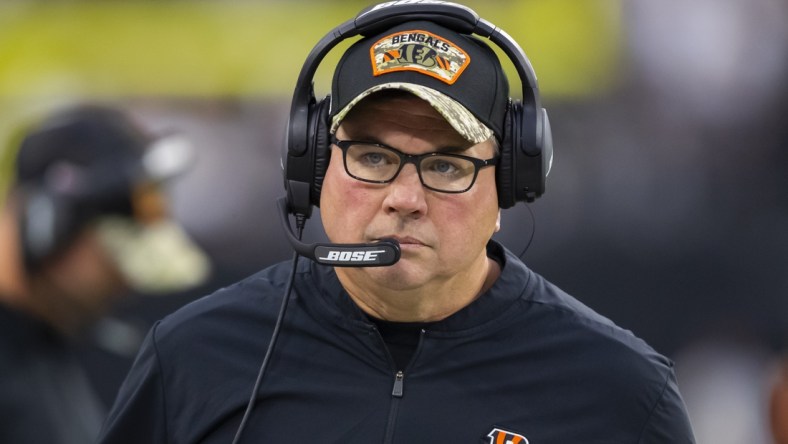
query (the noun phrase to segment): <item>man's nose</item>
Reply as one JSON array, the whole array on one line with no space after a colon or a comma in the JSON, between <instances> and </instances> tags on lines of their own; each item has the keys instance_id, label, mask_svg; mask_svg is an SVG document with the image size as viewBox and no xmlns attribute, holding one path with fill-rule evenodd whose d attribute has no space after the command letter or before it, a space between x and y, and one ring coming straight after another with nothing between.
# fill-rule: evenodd
<instances>
[{"instance_id":1,"label":"man's nose","mask_svg":"<svg viewBox=\"0 0 788 444\"><path fill-rule=\"evenodd\" d=\"M388 213L394 212L403 215L415 216L419 217L426 214L427 209L425 197L425 189L422 184L415 165L411 164L406 164L394 180L388 186L388 193L384 201L384 210Z\"/></svg>"}]
</instances>

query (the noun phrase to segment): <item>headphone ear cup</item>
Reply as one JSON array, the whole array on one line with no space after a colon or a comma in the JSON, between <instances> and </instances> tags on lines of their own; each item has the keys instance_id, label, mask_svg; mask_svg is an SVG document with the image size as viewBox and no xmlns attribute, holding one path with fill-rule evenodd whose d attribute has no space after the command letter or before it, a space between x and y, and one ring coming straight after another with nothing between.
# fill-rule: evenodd
<instances>
[{"instance_id":1,"label":"headphone ear cup","mask_svg":"<svg viewBox=\"0 0 788 444\"><path fill-rule=\"evenodd\" d=\"M516 180L515 176L516 172L515 143L519 138L521 111L522 105L516 101L509 104L504 120L504 131L503 140L499 148L500 152L500 160L496 167L496 182L498 197L499 207L503 209L512 207L516 202Z\"/></svg>"},{"instance_id":2,"label":"headphone ear cup","mask_svg":"<svg viewBox=\"0 0 788 444\"><path fill-rule=\"evenodd\" d=\"M541 111L543 116L542 125L543 125L542 132L542 154L543 165L542 163L543 175L542 181L544 189L544 184L549 173L552 167L553 157L553 145L552 132L547 111L543 107Z\"/></svg>"},{"instance_id":3,"label":"headphone ear cup","mask_svg":"<svg viewBox=\"0 0 788 444\"><path fill-rule=\"evenodd\" d=\"M309 127L314 129L312 130L313 137L311 149L313 153L314 160L313 177L310 193L310 200L313 205L319 207L322 184L327 170L331 155L330 148L331 141L330 132L330 124L328 116L330 105L330 96L315 104L314 112L310 114L310 123Z\"/></svg>"},{"instance_id":4,"label":"headphone ear cup","mask_svg":"<svg viewBox=\"0 0 788 444\"><path fill-rule=\"evenodd\" d=\"M546 111L542 108L538 112L542 113L541 128L537 128L538 124L534 116L526 116L523 104L518 101L512 101L506 113L504 125L504 134L496 176L499 205L502 209L510 208L520 201L531 202L543 194L545 187L545 181L551 165L553 152L550 126Z\"/></svg>"},{"instance_id":5,"label":"headphone ear cup","mask_svg":"<svg viewBox=\"0 0 788 444\"><path fill-rule=\"evenodd\" d=\"M77 233L80 226L79 220L75 216L72 206L67 201L44 189L35 187L24 191L20 200L18 217L22 251L25 265L28 271L36 271L49 258L56 254L70 242Z\"/></svg>"}]
</instances>

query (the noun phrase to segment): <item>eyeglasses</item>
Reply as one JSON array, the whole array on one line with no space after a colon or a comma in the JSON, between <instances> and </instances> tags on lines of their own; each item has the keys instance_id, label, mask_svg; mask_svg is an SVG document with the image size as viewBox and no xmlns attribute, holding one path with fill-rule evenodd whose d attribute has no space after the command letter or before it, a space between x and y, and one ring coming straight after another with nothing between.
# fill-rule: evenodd
<instances>
[{"instance_id":1,"label":"eyeglasses","mask_svg":"<svg viewBox=\"0 0 788 444\"><path fill-rule=\"evenodd\" d=\"M344 167L349 176L364 182L384 184L392 182L398 175L405 164L411 163L415 165L421 182L424 187L431 190L446 193L462 193L467 191L474 185L479 169L498 164L498 157L485 160L457 154L434 152L417 155L406 154L396 149L378 143L340 140L333 138L331 142L342 150Z\"/></svg>"}]
</instances>

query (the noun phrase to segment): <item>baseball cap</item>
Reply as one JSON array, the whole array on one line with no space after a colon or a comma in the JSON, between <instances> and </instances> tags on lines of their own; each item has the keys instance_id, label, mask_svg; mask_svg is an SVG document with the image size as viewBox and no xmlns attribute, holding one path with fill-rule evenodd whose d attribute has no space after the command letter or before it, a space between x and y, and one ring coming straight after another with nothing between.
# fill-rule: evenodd
<instances>
[{"instance_id":1,"label":"baseball cap","mask_svg":"<svg viewBox=\"0 0 788 444\"><path fill-rule=\"evenodd\" d=\"M84 168L91 168L100 165L122 165L138 162L147 147L154 138L143 131L121 110L101 105L80 105L61 110L29 129L20 145L16 163L16 178L18 182L34 182L42 180L47 170L58 162L69 162Z\"/></svg>"},{"instance_id":2,"label":"baseball cap","mask_svg":"<svg viewBox=\"0 0 788 444\"><path fill-rule=\"evenodd\" d=\"M191 148L182 136L175 134L154 134L145 130L127 113L119 108L100 104L81 104L61 109L29 127L19 143L15 164L14 182L24 185L46 185L68 195L79 195L101 213L131 214L131 186L142 181L159 182L185 171L191 161Z\"/></svg>"},{"instance_id":3,"label":"baseball cap","mask_svg":"<svg viewBox=\"0 0 788 444\"><path fill-rule=\"evenodd\" d=\"M330 117L332 135L355 105L375 92L393 89L405 90L428 102L466 139L474 143L481 143L494 135L501 141L503 134L504 118L509 97L509 86L499 60L491 48L476 37L459 33L430 21L410 21L398 25L378 34L355 42L343 55L335 71L332 86Z\"/></svg>"}]
</instances>

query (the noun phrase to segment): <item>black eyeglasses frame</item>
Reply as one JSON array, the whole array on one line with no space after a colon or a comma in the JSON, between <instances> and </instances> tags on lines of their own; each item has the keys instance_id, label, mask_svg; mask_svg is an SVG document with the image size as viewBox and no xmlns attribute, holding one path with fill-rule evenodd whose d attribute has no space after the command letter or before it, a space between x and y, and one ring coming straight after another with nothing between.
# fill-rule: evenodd
<instances>
[{"instance_id":1,"label":"black eyeglasses frame","mask_svg":"<svg viewBox=\"0 0 788 444\"><path fill-rule=\"evenodd\" d=\"M416 168L422 186L430 190L443 193L454 194L458 194L466 192L472 188L478 176L479 171L483 168L499 164L500 155L489 159L481 159L474 157L452 153L442 152L432 152L416 155L404 153L397 149L381 143L364 141L350 140L340 140L332 136L331 143L341 149L343 154L343 165L347 174L357 180L368 183L381 184L387 184L392 182L397 178L404 166L408 163L412 163ZM474 172L473 177L468 187L462 190L446 190L435 188L426 184L423 179L420 166L423 159L430 158L430 157L441 156L452 157L465 160L471 162L474 166ZM347 165L347 151L353 144L369 145L384 149L392 152L398 156L400 160L398 168L391 178L386 180L374 180L362 178L355 175L350 172Z\"/></svg>"}]
</instances>

